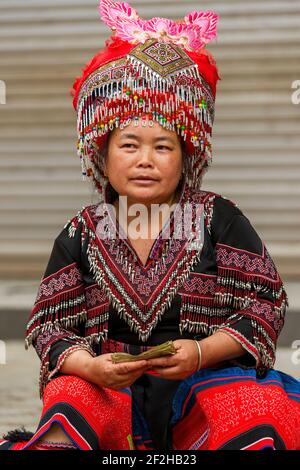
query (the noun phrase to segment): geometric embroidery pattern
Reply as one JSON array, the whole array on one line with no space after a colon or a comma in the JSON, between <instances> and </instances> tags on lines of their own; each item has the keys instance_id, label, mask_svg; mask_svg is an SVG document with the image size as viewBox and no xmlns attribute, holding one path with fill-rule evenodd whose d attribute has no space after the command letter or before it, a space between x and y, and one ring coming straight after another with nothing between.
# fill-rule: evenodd
<instances>
[{"instance_id":1,"label":"geometric embroidery pattern","mask_svg":"<svg viewBox=\"0 0 300 470\"><path fill-rule=\"evenodd\" d=\"M150 45L148 40L145 44L141 44L136 47L130 52L130 56L134 57L163 77L171 75L184 68L190 67L194 65L193 61L190 58L184 51L184 50L178 47L174 47L170 44L160 43L155 40L154 39Z\"/></svg>"},{"instance_id":2,"label":"geometric embroidery pattern","mask_svg":"<svg viewBox=\"0 0 300 470\"><path fill-rule=\"evenodd\" d=\"M37 302L42 298L46 298L65 290L69 287L78 287L78 285L82 284L82 276L79 270L76 265L76 263L73 263L63 268L54 274L49 276L42 281L38 290L36 301Z\"/></svg>"},{"instance_id":3,"label":"geometric embroidery pattern","mask_svg":"<svg viewBox=\"0 0 300 470\"><path fill-rule=\"evenodd\" d=\"M225 268L234 268L244 272L245 275L253 275L253 274L270 277L274 280L278 280L278 274L271 258L264 245L262 255L260 255L221 244L217 244L217 260L218 266Z\"/></svg>"}]
</instances>

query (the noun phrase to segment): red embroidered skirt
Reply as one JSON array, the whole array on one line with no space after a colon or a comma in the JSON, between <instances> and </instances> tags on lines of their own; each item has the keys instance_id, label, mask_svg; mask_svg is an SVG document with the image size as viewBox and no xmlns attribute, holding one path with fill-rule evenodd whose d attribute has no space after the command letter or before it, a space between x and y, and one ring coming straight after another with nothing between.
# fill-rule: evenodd
<instances>
[{"instance_id":1,"label":"red embroidered skirt","mask_svg":"<svg viewBox=\"0 0 300 470\"><path fill-rule=\"evenodd\" d=\"M180 383L172 397L171 404L171 413L167 428L169 450L263 449L267 448L295 450L300 448L300 382L286 374L271 369L264 378L256 378L256 370L237 367L225 367L220 369L208 369L200 371ZM34 436L28 442L10 443L0 440L0 447L12 450L26 450L49 430L52 424L57 421L78 449L85 450L99 449L108 450L152 450L156 448L153 441L147 420L141 409L140 401L136 396L138 389L133 386L119 391L101 388L74 376L60 375L49 382L45 390L42 415ZM156 382L156 377L145 373L153 384L158 384L160 396L164 396L163 382Z\"/></svg>"}]
</instances>

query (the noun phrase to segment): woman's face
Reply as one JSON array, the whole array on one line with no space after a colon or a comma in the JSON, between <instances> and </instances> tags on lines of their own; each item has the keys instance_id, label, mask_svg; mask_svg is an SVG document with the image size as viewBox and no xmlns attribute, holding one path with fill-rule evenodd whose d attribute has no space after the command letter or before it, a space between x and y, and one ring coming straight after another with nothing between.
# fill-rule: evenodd
<instances>
[{"instance_id":1,"label":"woman's face","mask_svg":"<svg viewBox=\"0 0 300 470\"><path fill-rule=\"evenodd\" d=\"M128 196L128 204L134 203L155 204L167 203L172 200L182 174L183 165L180 139L176 133L163 128L160 124L154 122L153 127L149 126L147 121L145 128L141 123L140 119L137 126L132 122L123 129L118 128L111 132L108 146L108 150L105 160L104 171L112 186L121 196ZM139 180L138 178L148 176L152 180Z\"/></svg>"}]
</instances>

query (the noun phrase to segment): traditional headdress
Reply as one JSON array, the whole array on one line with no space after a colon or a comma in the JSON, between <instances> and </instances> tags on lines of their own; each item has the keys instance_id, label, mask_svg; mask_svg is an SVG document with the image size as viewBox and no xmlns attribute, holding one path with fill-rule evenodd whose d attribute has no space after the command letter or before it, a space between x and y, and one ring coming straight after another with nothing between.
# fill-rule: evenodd
<instances>
[{"instance_id":1,"label":"traditional headdress","mask_svg":"<svg viewBox=\"0 0 300 470\"><path fill-rule=\"evenodd\" d=\"M105 188L106 180L103 174L103 154L107 137L110 131L117 127L122 128L133 121L143 120L151 125L155 121L170 130L177 132L185 144L185 156L184 163L187 183L193 188L200 188L204 173L212 160L211 140L217 80L220 79L214 58L204 47L215 37L218 15L210 11L194 11L186 16L183 20L175 22L166 18L155 17L148 21L140 18L135 10L127 3L115 2L111 0L100 0L100 14L102 19L112 30L114 34L106 42L106 47L96 54L83 70L82 76L77 78L71 91L74 107L77 112L78 150L82 165L83 180L87 177L92 180L101 196Z\"/></svg>"}]
</instances>

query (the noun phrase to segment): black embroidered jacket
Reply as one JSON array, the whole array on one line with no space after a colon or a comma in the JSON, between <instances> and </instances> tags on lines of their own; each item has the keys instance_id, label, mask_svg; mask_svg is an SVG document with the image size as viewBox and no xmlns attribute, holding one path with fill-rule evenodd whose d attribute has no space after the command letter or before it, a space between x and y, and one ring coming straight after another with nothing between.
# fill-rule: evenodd
<instances>
[{"instance_id":1,"label":"black embroidered jacket","mask_svg":"<svg viewBox=\"0 0 300 470\"><path fill-rule=\"evenodd\" d=\"M288 299L283 283L265 246L248 219L234 203L221 195L207 191L196 191L184 185L178 205L170 217L170 237L163 237L164 229L153 244L146 265L142 263L128 239L104 237L112 226L121 234L121 228L117 222L114 227L110 211L99 210L101 203L85 207L68 222L56 238L46 270L40 284L35 302L27 325L26 348L33 344L41 360L40 389L41 398L47 382L58 373L66 357L76 349L85 349L95 356L101 353L101 345L108 337L128 344L151 346L170 339L206 337L220 329L226 332L243 345L246 354L231 362L246 367L256 367L259 374L274 366L277 339L282 328ZM187 203L192 207L192 232L201 231L200 245L187 244L188 237L175 238L178 219ZM197 208L202 207L202 217L203 225L199 224L200 217Z\"/></svg>"}]
</instances>

